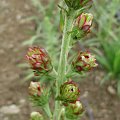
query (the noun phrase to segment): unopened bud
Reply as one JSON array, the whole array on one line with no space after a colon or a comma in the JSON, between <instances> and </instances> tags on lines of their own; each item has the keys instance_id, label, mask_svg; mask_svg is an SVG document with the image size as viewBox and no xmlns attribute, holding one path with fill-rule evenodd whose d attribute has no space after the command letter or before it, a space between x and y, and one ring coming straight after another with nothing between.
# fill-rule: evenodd
<instances>
[{"instance_id":1,"label":"unopened bud","mask_svg":"<svg viewBox=\"0 0 120 120\"><path fill-rule=\"evenodd\" d=\"M60 96L57 98L65 103L70 102L74 102L79 98L80 92L80 91L76 83L72 81L68 81L70 82L65 82L62 86L61 84L60 91Z\"/></svg>"},{"instance_id":2,"label":"unopened bud","mask_svg":"<svg viewBox=\"0 0 120 120\"><path fill-rule=\"evenodd\" d=\"M53 67L52 66L50 58L48 54L44 48L36 47L32 47L31 49L30 47L26 56L27 59L31 66L31 68L35 71L35 75L43 74L47 73L51 71Z\"/></svg>"},{"instance_id":3,"label":"unopened bud","mask_svg":"<svg viewBox=\"0 0 120 120\"><path fill-rule=\"evenodd\" d=\"M83 13L76 19L75 24L73 28L72 34L72 38L76 40L79 39L80 39L87 35L90 31L90 29L92 25L93 15L89 13Z\"/></svg>"},{"instance_id":4,"label":"unopened bud","mask_svg":"<svg viewBox=\"0 0 120 120\"><path fill-rule=\"evenodd\" d=\"M78 116L81 116L83 114L84 110L82 103L79 101L74 102L76 103L69 103L68 106L65 107L65 114L67 118L72 119L76 119L80 117Z\"/></svg>"},{"instance_id":5,"label":"unopened bud","mask_svg":"<svg viewBox=\"0 0 120 120\"><path fill-rule=\"evenodd\" d=\"M95 56L90 54L89 52L79 52L78 56L73 60L72 65L73 71L80 73L83 71L88 71L97 66Z\"/></svg>"},{"instance_id":6,"label":"unopened bud","mask_svg":"<svg viewBox=\"0 0 120 120\"><path fill-rule=\"evenodd\" d=\"M31 120L43 120L43 116L38 112L32 112L31 115Z\"/></svg>"},{"instance_id":7,"label":"unopened bud","mask_svg":"<svg viewBox=\"0 0 120 120\"><path fill-rule=\"evenodd\" d=\"M50 91L46 88L42 87L44 86L41 87L39 82L31 82L29 88L30 99L32 103L36 106L43 106L48 103L50 95Z\"/></svg>"},{"instance_id":8,"label":"unopened bud","mask_svg":"<svg viewBox=\"0 0 120 120\"><path fill-rule=\"evenodd\" d=\"M38 82L31 82L29 88L29 94L33 96L40 96L41 92L41 90L40 83Z\"/></svg>"}]
</instances>

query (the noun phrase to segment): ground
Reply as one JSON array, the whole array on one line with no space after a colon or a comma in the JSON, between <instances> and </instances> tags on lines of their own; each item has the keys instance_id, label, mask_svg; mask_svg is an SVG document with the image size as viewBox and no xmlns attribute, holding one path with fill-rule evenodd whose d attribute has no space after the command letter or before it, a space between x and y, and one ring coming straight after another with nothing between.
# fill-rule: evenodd
<instances>
[{"instance_id":1,"label":"ground","mask_svg":"<svg viewBox=\"0 0 120 120\"><path fill-rule=\"evenodd\" d=\"M20 67L19 69L18 64L24 62L24 56L28 46L24 46L23 47L22 42L30 37L26 32L26 31L30 29L34 29L32 23L25 23L24 20L27 17L36 14L35 10L30 3L30 0L0 0L0 120L15 120L19 118L19 120L29 120L29 115L30 113L33 109L28 99L28 95L27 90L28 82L23 81L24 75L23 77L23 72L24 72ZM80 83L81 95L81 99L85 105L86 107L87 114L83 118L83 120L120 120L120 113L119 115L120 108L120 104L119 99L116 94L115 88L109 85L108 84L102 87L100 87L99 83L102 78L104 73L100 71L96 70L89 74L89 75L86 79L81 81Z\"/></svg>"}]
</instances>

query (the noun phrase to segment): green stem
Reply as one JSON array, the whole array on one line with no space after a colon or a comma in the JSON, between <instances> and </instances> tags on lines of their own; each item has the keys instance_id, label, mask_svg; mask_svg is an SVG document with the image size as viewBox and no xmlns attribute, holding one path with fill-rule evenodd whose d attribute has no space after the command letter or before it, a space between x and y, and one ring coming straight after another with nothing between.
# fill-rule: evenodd
<instances>
[{"instance_id":1,"label":"green stem","mask_svg":"<svg viewBox=\"0 0 120 120\"><path fill-rule=\"evenodd\" d=\"M58 120L61 120L61 116L64 112L64 108L61 108L61 109L58 116Z\"/></svg>"},{"instance_id":2,"label":"green stem","mask_svg":"<svg viewBox=\"0 0 120 120\"><path fill-rule=\"evenodd\" d=\"M64 28L62 42L61 51L59 64L58 69L58 75L56 83L56 98L59 94L60 85L63 84L64 80L65 82L65 78L67 63L67 59L69 50L69 46L71 38L71 35L67 33L70 31L72 31L73 22L73 18L72 15L68 16L65 12L65 19ZM57 118L59 113L60 107L60 102L58 101L56 101L55 104L54 118L55 120L59 119Z\"/></svg>"},{"instance_id":3,"label":"green stem","mask_svg":"<svg viewBox=\"0 0 120 120\"><path fill-rule=\"evenodd\" d=\"M61 84L65 81L65 77L67 64L67 60L69 49L69 44L71 39L71 35L67 32L72 31L72 27L73 21L72 17L70 16L65 15L65 23L64 27L63 36L61 50L60 58L58 70L58 80L59 84Z\"/></svg>"},{"instance_id":4,"label":"green stem","mask_svg":"<svg viewBox=\"0 0 120 120\"><path fill-rule=\"evenodd\" d=\"M52 120L52 114L50 109L49 104L46 104L43 109L44 109L45 112L50 119L51 120Z\"/></svg>"}]
</instances>

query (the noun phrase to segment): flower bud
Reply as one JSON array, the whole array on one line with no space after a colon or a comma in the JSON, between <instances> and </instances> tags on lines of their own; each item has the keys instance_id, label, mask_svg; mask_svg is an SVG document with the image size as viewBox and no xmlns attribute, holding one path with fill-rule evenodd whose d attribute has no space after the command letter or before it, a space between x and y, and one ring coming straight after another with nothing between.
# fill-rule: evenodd
<instances>
[{"instance_id":1,"label":"flower bud","mask_svg":"<svg viewBox=\"0 0 120 120\"><path fill-rule=\"evenodd\" d=\"M74 102L76 103L69 103L68 106L65 107L65 114L67 118L72 119L77 119L78 118L83 114L84 110L82 103L79 101Z\"/></svg>"},{"instance_id":2,"label":"flower bud","mask_svg":"<svg viewBox=\"0 0 120 120\"><path fill-rule=\"evenodd\" d=\"M95 57L88 52L87 51L85 52L79 52L78 56L73 60L72 65L73 71L80 73L83 71L88 71L97 66Z\"/></svg>"},{"instance_id":3,"label":"flower bud","mask_svg":"<svg viewBox=\"0 0 120 120\"><path fill-rule=\"evenodd\" d=\"M72 81L68 81L70 82L65 82L62 86L61 84L60 91L60 97L59 95L58 100L60 100L64 102L64 103L71 102L75 102L78 98L80 94L80 91L77 85L77 84Z\"/></svg>"},{"instance_id":4,"label":"flower bud","mask_svg":"<svg viewBox=\"0 0 120 120\"><path fill-rule=\"evenodd\" d=\"M35 72L35 75L43 74L47 73L51 71L53 67L52 66L50 58L48 54L44 48L36 47L32 47L34 48L29 48L28 52L26 56L26 57L32 68Z\"/></svg>"},{"instance_id":5,"label":"flower bud","mask_svg":"<svg viewBox=\"0 0 120 120\"><path fill-rule=\"evenodd\" d=\"M41 94L41 90L40 83L38 82L31 82L29 88L29 94L33 96L40 96Z\"/></svg>"},{"instance_id":6,"label":"flower bud","mask_svg":"<svg viewBox=\"0 0 120 120\"><path fill-rule=\"evenodd\" d=\"M90 29L92 25L93 15L89 13L90 14L86 13L82 13L76 20L75 22L75 26L73 27L72 38L77 40L78 39L82 38L90 32Z\"/></svg>"},{"instance_id":7,"label":"flower bud","mask_svg":"<svg viewBox=\"0 0 120 120\"><path fill-rule=\"evenodd\" d=\"M35 106L43 106L48 103L50 95L50 91L46 88L45 90L43 87L40 87L40 83L38 82L31 82L29 88L30 100L32 101Z\"/></svg>"},{"instance_id":8,"label":"flower bud","mask_svg":"<svg viewBox=\"0 0 120 120\"><path fill-rule=\"evenodd\" d=\"M83 13L77 18L76 23L76 25L80 28L78 29L82 29L84 31L88 32L90 30L91 24L92 26L93 15L89 13Z\"/></svg>"},{"instance_id":9,"label":"flower bud","mask_svg":"<svg viewBox=\"0 0 120 120\"><path fill-rule=\"evenodd\" d=\"M69 8L72 8L76 10L83 7L87 5L91 5L92 1L93 0L65 0L65 2Z\"/></svg>"},{"instance_id":10,"label":"flower bud","mask_svg":"<svg viewBox=\"0 0 120 120\"><path fill-rule=\"evenodd\" d=\"M38 112L32 112L31 115L31 120L43 120L43 116Z\"/></svg>"}]
</instances>

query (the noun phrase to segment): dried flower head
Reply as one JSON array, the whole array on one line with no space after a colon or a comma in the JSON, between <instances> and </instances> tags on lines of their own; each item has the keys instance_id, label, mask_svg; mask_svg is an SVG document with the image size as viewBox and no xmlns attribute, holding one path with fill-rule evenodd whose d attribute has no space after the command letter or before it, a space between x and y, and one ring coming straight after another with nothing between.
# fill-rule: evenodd
<instances>
[{"instance_id":1,"label":"dried flower head","mask_svg":"<svg viewBox=\"0 0 120 120\"><path fill-rule=\"evenodd\" d=\"M92 53L85 51L87 52L79 52L79 53L75 59L73 60L72 65L73 71L80 73L83 71L88 71L97 66L95 56L93 55L90 54Z\"/></svg>"},{"instance_id":2,"label":"dried flower head","mask_svg":"<svg viewBox=\"0 0 120 120\"><path fill-rule=\"evenodd\" d=\"M50 58L48 54L44 48L36 47L31 47L33 48L29 48L28 52L26 56L26 57L32 68L35 72L35 75L43 74L47 73L51 71L53 67L52 66Z\"/></svg>"}]
</instances>

